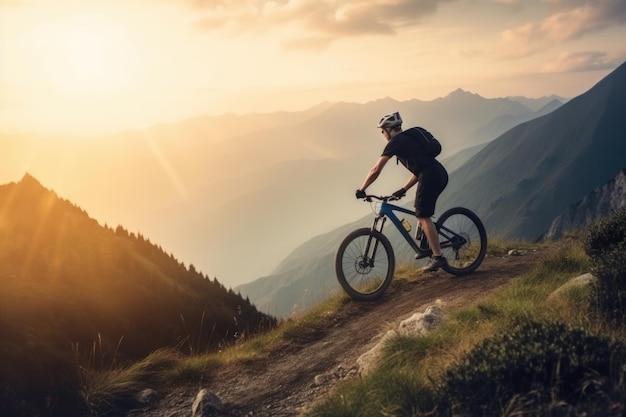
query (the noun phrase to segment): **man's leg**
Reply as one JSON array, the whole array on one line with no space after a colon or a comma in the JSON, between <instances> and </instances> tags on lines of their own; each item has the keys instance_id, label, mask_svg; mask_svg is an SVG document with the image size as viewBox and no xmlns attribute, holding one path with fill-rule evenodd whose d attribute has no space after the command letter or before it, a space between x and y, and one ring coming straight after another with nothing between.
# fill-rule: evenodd
<instances>
[{"instance_id":1,"label":"man's leg","mask_svg":"<svg viewBox=\"0 0 626 417\"><path fill-rule=\"evenodd\" d=\"M435 226L430 217L419 217L418 219L428 241L433 254L432 258L426 266L422 270L426 272L435 271L445 265L447 261L442 255L442 253L439 242L438 234Z\"/></svg>"},{"instance_id":2,"label":"man's leg","mask_svg":"<svg viewBox=\"0 0 626 417\"><path fill-rule=\"evenodd\" d=\"M430 217L419 217L418 220L423 230L431 248L434 256L441 256L442 254L439 242L438 235L435 225Z\"/></svg>"},{"instance_id":3,"label":"man's leg","mask_svg":"<svg viewBox=\"0 0 626 417\"><path fill-rule=\"evenodd\" d=\"M431 218L435 211L436 202L439 196L447 184L448 177L444 167L437 163L423 172L419 179L415 202L416 214L418 218L432 251L433 255L429 263L422 269L425 271L433 271L437 270L446 264L446 259L442 256L442 252L440 247L438 234L435 226Z\"/></svg>"}]
</instances>

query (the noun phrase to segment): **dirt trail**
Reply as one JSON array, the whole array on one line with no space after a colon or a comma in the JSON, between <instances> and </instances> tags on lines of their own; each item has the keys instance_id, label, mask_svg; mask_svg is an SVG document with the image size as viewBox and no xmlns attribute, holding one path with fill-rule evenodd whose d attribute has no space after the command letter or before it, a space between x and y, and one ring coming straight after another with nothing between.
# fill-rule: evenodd
<instances>
[{"instance_id":1,"label":"dirt trail","mask_svg":"<svg viewBox=\"0 0 626 417\"><path fill-rule=\"evenodd\" d=\"M541 252L528 252L521 256L487 257L479 269L468 277L454 277L442 271L428 274L418 274L414 279L400 280L379 301L362 303L353 302L346 308L331 317L327 317L305 331L301 338L279 347L265 357L224 370L210 380L194 386L178 387L161 400L156 408L134 412L127 416L158 417L190 417L193 402L199 389L205 388L218 396L225 410L223 416L286 417L297 417L303 408L325 396L337 380L333 375L344 376L355 368L357 358L371 348L377 335L418 311L422 312L427 306L439 299L448 307L473 301L491 292L530 270L541 257Z\"/></svg>"}]
</instances>

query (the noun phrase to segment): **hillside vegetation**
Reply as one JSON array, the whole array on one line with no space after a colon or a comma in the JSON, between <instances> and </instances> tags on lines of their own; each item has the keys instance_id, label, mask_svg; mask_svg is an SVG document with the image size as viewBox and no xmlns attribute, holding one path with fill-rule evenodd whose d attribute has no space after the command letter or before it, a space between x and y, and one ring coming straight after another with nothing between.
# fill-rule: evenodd
<instances>
[{"instance_id":1,"label":"hillside vegetation","mask_svg":"<svg viewBox=\"0 0 626 417\"><path fill-rule=\"evenodd\" d=\"M626 260L619 253L626 241L626 208L616 216L599 223L587 233L579 232L556 242L537 244L519 241L490 243L489 257L503 256L511 247L533 252L537 247L543 254L536 267L492 295L447 309L444 324L438 329L421 337L397 336L386 343L384 361L374 373L358 378L345 378L326 399L310 405L304 415L308 417L339 416L512 416L517 415L540 416L550 415L569 416L591 415L618 416L625 412L626 390L622 382L626 376L626 337L624 315ZM272 366L271 359L277 345L288 345L297 340L308 340L311 330L334 322L333 316L354 316L355 303L344 296L330 297L325 303L306 315L286 321L274 330L218 353L185 356L159 351L132 366L99 372L90 372L83 390L91 393L92 410L102 413L140 390L148 386L164 390L201 381L209 387L221 368L254 367L256 358L268 358L264 366ZM598 280L577 284L572 279L593 270ZM245 404L265 417L259 404ZM416 271L403 270L401 276L414 276ZM158 408L147 415L161 415ZM382 323L370 322L371 327L380 327ZM292 404L297 394L290 392ZM300 415L295 409L289 415ZM402 280L399 276L392 288Z\"/></svg>"},{"instance_id":2,"label":"hillside vegetation","mask_svg":"<svg viewBox=\"0 0 626 417\"><path fill-rule=\"evenodd\" d=\"M327 400L314 406L306 415L310 417L337 416L482 416L622 416L626 410L626 327L626 259L623 254L626 243L626 207L609 219L598 223L583 237L570 237L553 243L552 254L534 270L494 296L449 312L445 325L424 337L397 337L386 345L385 360L373 375L346 383ZM598 280L591 285L566 285L572 278L592 270Z\"/></svg>"},{"instance_id":3,"label":"hillside vegetation","mask_svg":"<svg viewBox=\"0 0 626 417\"><path fill-rule=\"evenodd\" d=\"M575 235L550 244L549 253L536 268L494 295L448 311L444 326L424 337L397 337L386 346L386 360L376 373L366 377L347 379L325 400L310 407L306 416L408 416L423 415L446 416L544 415L554 413L561 415L621 415L626 394L622 387L625 366L623 316L615 313L621 311L623 294L624 260L620 253L626 238L626 216L626 211L600 224L587 235ZM120 413L137 406L136 394L147 387L163 390L210 380L224 367L252 366L255 360L294 340L305 340L317 321L332 322L332 315L354 305L344 296L330 298L323 306L300 318L286 321L274 330L262 335L239 338L238 346L211 353L201 352L202 335L178 345L179 349L155 348L136 362L122 359L124 340L118 345L119 353L104 348L107 339L90 339L90 357L72 363L66 349L51 344L60 333L56 304L46 300L46 317L31 304L10 303L12 317L2 303L3 357L1 403L3 416L72 415L106 416L112 412ZM489 256L500 256L512 247L532 250L535 244L520 242L490 242ZM591 287L564 286L571 278L594 269L601 279ZM28 310L38 312L40 325L27 328L21 335L19 316ZM66 291L51 293L56 297L68 297L80 307L80 298ZM31 178L26 178L21 185L28 184L41 195L41 186ZM128 251L131 247L122 241L117 243ZM113 231L100 228L105 236Z\"/></svg>"},{"instance_id":4,"label":"hillside vegetation","mask_svg":"<svg viewBox=\"0 0 626 417\"><path fill-rule=\"evenodd\" d=\"M0 187L0 353L2 360L0 370L0 416L77 415L79 385L77 367L99 368L141 359L155 350L168 347L186 353L211 351L274 326L276 319L259 312L250 302L200 273L191 265L187 267L145 238L118 227L114 230L100 225L83 211L43 187L33 177L26 175L21 181Z\"/></svg>"}]
</instances>

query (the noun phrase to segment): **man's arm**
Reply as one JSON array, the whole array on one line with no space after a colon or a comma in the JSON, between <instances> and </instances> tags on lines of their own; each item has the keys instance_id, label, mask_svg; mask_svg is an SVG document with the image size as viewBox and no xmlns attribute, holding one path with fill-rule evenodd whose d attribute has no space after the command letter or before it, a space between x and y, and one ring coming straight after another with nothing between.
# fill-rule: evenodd
<instances>
[{"instance_id":1,"label":"man's arm","mask_svg":"<svg viewBox=\"0 0 626 417\"><path fill-rule=\"evenodd\" d=\"M382 171L387 162L390 158L387 156L381 156L376 163L370 170L365 179L359 190L365 191L378 177Z\"/></svg>"},{"instance_id":2,"label":"man's arm","mask_svg":"<svg viewBox=\"0 0 626 417\"><path fill-rule=\"evenodd\" d=\"M418 177L414 174L412 174L407 181L403 188L403 189L407 191L412 187L418 182Z\"/></svg>"}]
</instances>

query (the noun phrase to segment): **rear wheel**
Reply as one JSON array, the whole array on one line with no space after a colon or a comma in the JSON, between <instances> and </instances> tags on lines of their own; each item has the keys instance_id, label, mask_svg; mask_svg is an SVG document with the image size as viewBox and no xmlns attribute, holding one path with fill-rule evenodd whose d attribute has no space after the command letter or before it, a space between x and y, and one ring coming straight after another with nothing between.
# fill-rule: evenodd
<instances>
[{"instance_id":1,"label":"rear wheel","mask_svg":"<svg viewBox=\"0 0 626 417\"><path fill-rule=\"evenodd\" d=\"M368 228L362 228L350 233L342 242L337 251L335 259L335 266L337 278L340 284L349 296L358 301L371 301L381 297L391 282L395 271L395 256L390 242L382 233Z\"/></svg>"},{"instance_id":2,"label":"rear wheel","mask_svg":"<svg viewBox=\"0 0 626 417\"><path fill-rule=\"evenodd\" d=\"M464 275L473 272L482 262L485 256L487 248L487 237L485 228L478 216L467 208L457 207L448 210L441 215L436 223L442 251L447 260L447 264L443 269L448 272L455 275Z\"/></svg>"}]
</instances>

